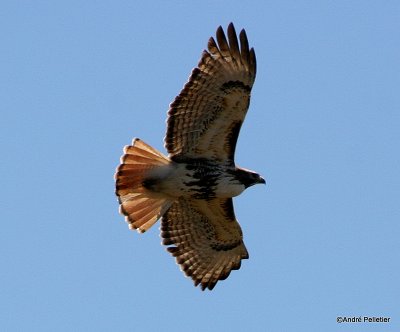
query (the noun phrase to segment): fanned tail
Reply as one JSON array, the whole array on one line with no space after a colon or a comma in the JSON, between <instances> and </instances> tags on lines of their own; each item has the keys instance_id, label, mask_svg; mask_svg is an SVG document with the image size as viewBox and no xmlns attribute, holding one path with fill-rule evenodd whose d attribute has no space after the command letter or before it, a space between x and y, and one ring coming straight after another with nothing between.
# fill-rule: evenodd
<instances>
[{"instance_id":1,"label":"fanned tail","mask_svg":"<svg viewBox=\"0 0 400 332\"><path fill-rule=\"evenodd\" d=\"M136 229L140 232L145 232L168 210L172 203L171 201L146 189L143 184L150 171L169 164L169 159L161 153L139 139L135 138L131 145L124 148L124 154L121 158L121 163L118 167L115 175L116 185L116 195L118 196L120 205L120 213L125 215L125 218L131 229Z\"/></svg>"}]
</instances>

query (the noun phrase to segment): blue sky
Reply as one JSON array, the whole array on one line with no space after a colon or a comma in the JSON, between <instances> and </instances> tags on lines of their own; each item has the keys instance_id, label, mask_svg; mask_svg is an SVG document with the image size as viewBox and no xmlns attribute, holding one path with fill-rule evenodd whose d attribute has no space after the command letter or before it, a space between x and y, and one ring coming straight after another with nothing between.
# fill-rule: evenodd
<instances>
[{"instance_id":1,"label":"blue sky","mask_svg":"<svg viewBox=\"0 0 400 332\"><path fill-rule=\"evenodd\" d=\"M0 16L0 87L2 176L0 193L2 230L0 234L0 324L5 331L374 331L400 331L399 239L400 235L400 61L400 1L149 1L112 1L2 1ZM267 180L267 186L254 186L235 200L235 208L251 258L210 293L193 287L160 243L158 225L143 236L129 230L118 210L112 178L124 146L137 136L162 151L167 107L182 87L218 25L227 26L232 20L238 30L244 27L258 58L258 71L249 112L239 138L236 160L241 166L259 171ZM337 316L391 316L391 323L336 323Z\"/></svg>"}]
</instances>

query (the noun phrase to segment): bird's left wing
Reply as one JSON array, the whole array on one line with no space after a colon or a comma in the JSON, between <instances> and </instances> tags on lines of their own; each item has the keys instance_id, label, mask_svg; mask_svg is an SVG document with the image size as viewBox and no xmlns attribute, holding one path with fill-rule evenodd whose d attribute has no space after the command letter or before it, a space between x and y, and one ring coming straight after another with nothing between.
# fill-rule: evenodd
<instances>
[{"instance_id":1,"label":"bird's left wing","mask_svg":"<svg viewBox=\"0 0 400 332\"><path fill-rule=\"evenodd\" d=\"M161 230L161 236L165 245L169 245L168 250L176 259L181 268L186 275L192 278L196 286L200 284L202 289L213 289L218 280L226 279L232 270L239 269L241 264L241 260L249 257L247 250L243 242L242 231L234 215L232 199L194 200L182 198L173 203L162 219Z\"/></svg>"},{"instance_id":2,"label":"bird's left wing","mask_svg":"<svg viewBox=\"0 0 400 332\"><path fill-rule=\"evenodd\" d=\"M254 49L250 49L245 31L241 30L238 41L234 27L232 23L227 28L227 39L222 28L218 28L216 35L216 41L211 37L208 43L208 51L204 51L197 68L193 70L189 79L183 89L170 106L167 122L167 131L165 139L165 145L172 159L179 160L198 158L206 158L228 163L234 161L234 154L238 135L248 109L250 100L250 94L256 75L256 59Z\"/></svg>"}]
</instances>

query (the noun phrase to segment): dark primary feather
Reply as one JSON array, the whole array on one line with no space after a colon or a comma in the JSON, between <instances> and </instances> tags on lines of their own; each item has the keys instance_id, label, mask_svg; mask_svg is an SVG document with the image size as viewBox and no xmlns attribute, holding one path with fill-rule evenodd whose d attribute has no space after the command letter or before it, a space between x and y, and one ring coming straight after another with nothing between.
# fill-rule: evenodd
<instances>
[{"instance_id":1,"label":"dark primary feather","mask_svg":"<svg viewBox=\"0 0 400 332\"><path fill-rule=\"evenodd\" d=\"M202 157L230 163L234 163L234 154L238 135L249 105L251 89L256 75L256 60L254 50L249 48L246 34L243 29L239 34L240 47L237 36L232 22L227 29L228 40L222 28L218 27L216 35L217 42L211 37L208 43L208 51L204 51L197 68L193 70L188 81L181 92L170 106L167 123L167 131L165 139L165 145L172 159L187 158L197 158Z\"/></svg>"}]
</instances>

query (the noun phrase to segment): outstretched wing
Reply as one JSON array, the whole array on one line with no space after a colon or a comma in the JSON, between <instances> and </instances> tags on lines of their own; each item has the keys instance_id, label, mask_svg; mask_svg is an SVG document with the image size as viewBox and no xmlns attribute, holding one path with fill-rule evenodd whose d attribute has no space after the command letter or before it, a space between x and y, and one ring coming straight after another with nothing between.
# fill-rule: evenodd
<instances>
[{"instance_id":1,"label":"outstretched wing","mask_svg":"<svg viewBox=\"0 0 400 332\"><path fill-rule=\"evenodd\" d=\"M213 289L218 280L226 279L232 270L239 269L241 264L241 260L249 257L243 241L241 228L235 218L233 208L232 199L192 200L182 198L173 203L162 219L161 230L161 236L165 245L172 245L167 249L174 257L186 275L192 278L196 286L200 284L202 289Z\"/></svg>"},{"instance_id":2,"label":"outstretched wing","mask_svg":"<svg viewBox=\"0 0 400 332\"><path fill-rule=\"evenodd\" d=\"M197 68L193 70L188 81L181 92L170 105L167 122L167 131L165 139L165 145L172 159L207 158L225 162L233 162L237 138L249 106L250 94L256 75L256 59L254 49L249 47L246 34L243 29L239 34L240 48L232 22L228 27L227 31L228 41L222 28L218 28L216 34L217 42L211 37L208 43L208 52L204 50Z\"/></svg>"}]
</instances>

